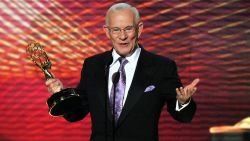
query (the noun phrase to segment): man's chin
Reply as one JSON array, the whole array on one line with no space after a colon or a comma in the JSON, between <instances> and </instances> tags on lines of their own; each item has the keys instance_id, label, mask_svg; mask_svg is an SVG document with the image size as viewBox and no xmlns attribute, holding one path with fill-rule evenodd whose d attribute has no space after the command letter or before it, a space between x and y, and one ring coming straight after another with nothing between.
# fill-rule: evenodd
<instances>
[{"instance_id":1,"label":"man's chin","mask_svg":"<svg viewBox=\"0 0 250 141\"><path fill-rule=\"evenodd\" d=\"M130 47L126 46L117 46L116 51L118 54L125 57L130 56L131 53L133 52Z\"/></svg>"},{"instance_id":2,"label":"man's chin","mask_svg":"<svg viewBox=\"0 0 250 141\"><path fill-rule=\"evenodd\" d=\"M120 54L118 55L125 57L129 55L131 53L128 51L121 51L117 53Z\"/></svg>"}]
</instances>

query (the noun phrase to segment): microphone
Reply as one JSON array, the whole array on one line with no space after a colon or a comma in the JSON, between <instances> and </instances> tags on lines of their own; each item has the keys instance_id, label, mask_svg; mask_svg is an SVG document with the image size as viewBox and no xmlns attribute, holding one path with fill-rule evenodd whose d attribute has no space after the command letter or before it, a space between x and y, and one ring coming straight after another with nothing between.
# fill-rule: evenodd
<instances>
[{"instance_id":1,"label":"microphone","mask_svg":"<svg viewBox=\"0 0 250 141\"><path fill-rule=\"evenodd\" d=\"M112 76L112 81L115 86L118 82L120 77L120 72L118 71L119 72L115 72Z\"/></svg>"},{"instance_id":2,"label":"microphone","mask_svg":"<svg viewBox=\"0 0 250 141\"><path fill-rule=\"evenodd\" d=\"M113 72L112 79L114 90L114 94L113 98L112 113L113 113L112 118L112 125L113 131L112 138L113 136L113 141L115 141L115 131L116 133L115 128L115 106L116 92L116 87L120 77L120 72L118 71L114 73Z\"/></svg>"}]
</instances>

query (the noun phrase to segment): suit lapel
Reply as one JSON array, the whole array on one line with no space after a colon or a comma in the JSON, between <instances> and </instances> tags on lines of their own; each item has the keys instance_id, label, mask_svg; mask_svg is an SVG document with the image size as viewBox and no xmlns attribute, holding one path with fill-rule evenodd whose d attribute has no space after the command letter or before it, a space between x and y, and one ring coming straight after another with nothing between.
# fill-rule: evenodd
<instances>
[{"instance_id":1,"label":"suit lapel","mask_svg":"<svg viewBox=\"0 0 250 141\"><path fill-rule=\"evenodd\" d=\"M103 58L102 58L100 66L97 71L96 74L96 80L95 80L97 84L98 88L96 90L98 94L97 98L98 98L101 105L105 111L104 112L108 114L105 117L107 116L110 120L110 122L112 118L111 111L109 105L108 87L108 82L109 66L112 62L112 51L109 51L105 53ZM100 73L100 77L99 75Z\"/></svg>"},{"instance_id":2,"label":"suit lapel","mask_svg":"<svg viewBox=\"0 0 250 141\"><path fill-rule=\"evenodd\" d=\"M118 125L122 123L122 122L126 117L130 111L144 93L144 90L146 87L150 82L150 75L151 77L153 72L152 68L154 68L152 63L151 62L150 58L148 58L148 52L147 52L142 48L139 59L137 65L136 69L132 82L131 86L129 90L127 98L121 114L118 120Z\"/></svg>"}]
</instances>

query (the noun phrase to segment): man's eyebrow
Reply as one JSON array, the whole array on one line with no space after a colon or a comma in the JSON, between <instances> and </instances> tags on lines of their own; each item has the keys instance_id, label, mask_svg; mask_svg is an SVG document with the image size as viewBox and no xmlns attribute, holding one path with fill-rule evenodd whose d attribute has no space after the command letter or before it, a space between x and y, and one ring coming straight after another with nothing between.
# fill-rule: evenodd
<instances>
[{"instance_id":1,"label":"man's eyebrow","mask_svg":"<svg viewBox=\"0 0 250 141\"><path fill-rule=\"evenodd\" d=\"M135 25L129 25L125 27L123 28L132 27ZM121 28L119 27L109 27L112 28Z\"/></svg>"}]
</instances>

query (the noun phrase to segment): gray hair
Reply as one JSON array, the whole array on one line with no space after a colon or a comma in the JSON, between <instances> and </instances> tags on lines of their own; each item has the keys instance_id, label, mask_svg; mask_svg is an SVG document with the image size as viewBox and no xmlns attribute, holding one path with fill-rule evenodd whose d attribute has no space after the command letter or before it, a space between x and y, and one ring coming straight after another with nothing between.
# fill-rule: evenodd
<instances>
[{"instance_id":1,"label":"gray hair","mask_svg":"<svg viewBox=\"0 0 250 141\"><path fill-rule=\"evenodd\" d=\"M113 11L118 11L127 9L131 11L135 16L135 21L137 24L140 20L140 16L138 10L134 7L133 7L130 5L126 3L119 3L112 5L108 10L106 14L105 23L108 27L109 23L109 14Z\"/></svg>"}]
</instances>

